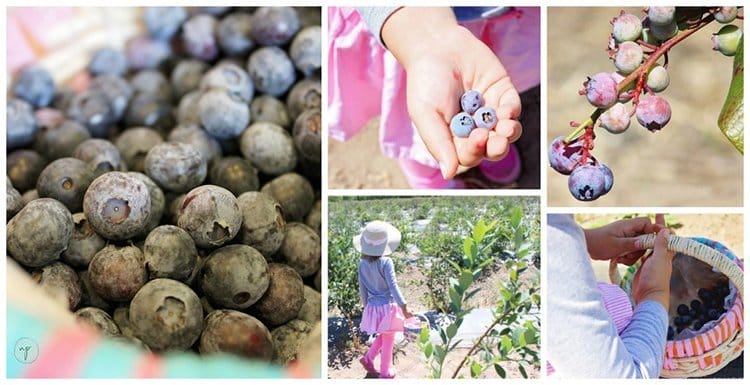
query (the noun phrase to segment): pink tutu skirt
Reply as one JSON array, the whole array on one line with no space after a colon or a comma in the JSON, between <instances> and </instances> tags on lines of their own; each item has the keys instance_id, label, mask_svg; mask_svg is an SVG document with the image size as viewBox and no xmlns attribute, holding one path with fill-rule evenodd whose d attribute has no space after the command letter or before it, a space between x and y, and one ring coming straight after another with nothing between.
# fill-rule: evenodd
<instances>
[{"instance_id":1,"label":"pink tutu skirt","mask_svg":"<svg viewBox=\"0 0 750 385\"><path fill-rule=\"evenodd\" d=\"M400 307L395 303L374 306L369 304L365 307L360 325L361 330L369 334L375 334L385 332L403 332L404 328L404 323L405 317Z\"/></svg>"}]
</instances>

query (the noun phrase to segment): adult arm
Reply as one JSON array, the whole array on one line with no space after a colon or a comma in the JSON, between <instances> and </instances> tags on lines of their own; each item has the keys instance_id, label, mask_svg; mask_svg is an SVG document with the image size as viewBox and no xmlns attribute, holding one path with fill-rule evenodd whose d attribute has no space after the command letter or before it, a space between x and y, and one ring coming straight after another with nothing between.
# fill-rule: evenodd
<instances>
[{"instance_id":1,"label":"adult arm","mask_svg":"<svg viewBox=\"0 0 750 385\"><path fill-rule=\"evenodd\" d=\"M665 308L657 302L647 300L640 303L634 313L631 323L620 337L611 318L604 307L592 268L583 231L573 220L571 215L548 215L547 323L549 347L548 356L557 373L567 378L648 378L657 377L661 369L666 341L667 315Z\"/></svg>"}]
</instances>

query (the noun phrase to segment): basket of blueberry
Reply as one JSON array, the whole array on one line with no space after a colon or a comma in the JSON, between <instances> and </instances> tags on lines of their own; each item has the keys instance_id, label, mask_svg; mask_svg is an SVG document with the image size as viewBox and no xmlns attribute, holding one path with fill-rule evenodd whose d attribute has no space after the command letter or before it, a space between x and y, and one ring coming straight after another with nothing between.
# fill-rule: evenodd
<instances>
[{"instance_id":1,"label":"basket of blueberry","mask_svg":"<svg viewBox=\"0 0 750 385\"><path fill-rule=\"evenodd\" d=\"M668 248L676 253L673 262L673 270L670 286L671 298L664 363L661 373L661 377L672 378L702 377L717 372L743 353L743 307L744 277L742 261L721 243L704 238L688 238L671 235ZM613 283L619 284L626 292L630 293L633 278L640 266L640 261L629 267L621 278L615 262L610 264L610 277ZM646 246L654 244L655 235L644 236Z\"/></svg>"},{"instance_id":2,"label":"basket of blueberry","mask_svg":"<svg viewBox=\"0 0 750 385\"><path fill-rule=\"evenodd\" d=\"M14 73L6 104L7 164L7 252L47 293L52 293L82 321L107 334L152 351L194 351L203 355L226 353L285 366L293 361L321 317L320 292L321 243L320 239L321 7L197 7L151 7L136 11L142 35L131 38L124 47L102 46L91 50L75 76L69 76L44 57ZM123 26L126 35L133 26Z\"/></svg>"}]
</instances>

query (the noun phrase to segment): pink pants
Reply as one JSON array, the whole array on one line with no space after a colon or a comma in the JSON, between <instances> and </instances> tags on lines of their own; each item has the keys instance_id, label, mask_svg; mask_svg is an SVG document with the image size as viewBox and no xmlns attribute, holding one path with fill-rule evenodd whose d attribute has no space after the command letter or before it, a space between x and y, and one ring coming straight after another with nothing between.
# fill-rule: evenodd
<instances>
[{"instance_id":1,"label":"pink pants","mask_svg":"<svg viewBox=\"0 0 750 385\"><path fill-rule=\"evenodd\" d=\"M395 374L395 369L391 367L393 356L393 351L395 340L395 332L384 332L377 335L366 355L366 356L370 361L374 361L378 354L380 354L380 369L381 377L393 377Z\"/></svg>"}]
</instances>

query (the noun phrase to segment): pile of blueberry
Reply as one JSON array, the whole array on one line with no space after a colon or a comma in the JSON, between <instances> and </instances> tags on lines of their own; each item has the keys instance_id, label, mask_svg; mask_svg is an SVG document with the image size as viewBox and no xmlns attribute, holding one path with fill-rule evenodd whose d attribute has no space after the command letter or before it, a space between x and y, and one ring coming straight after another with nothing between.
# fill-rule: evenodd
<instances>
[{"instance_id":1,"label":"pile of blueberry","mask_svg":"<svg viewBox=\"0 0 750 385\"><path fill-rule=\"evenodd\" d=\"M477 91L473 90L468 90L460 97L460 105L461 111L452 117L450 127L455 137L468 137L473 129L477 128L492 129L496 125L498 120L496 112L493 108L484 106L484 100L481 94Z\"/></svg>"},{"instance_id":2,"label":"pile of blueberry","mask_svg":"<svg viewBox=\"0 0 750 385\"><path fill-rule=\"evenodd\" d=\"M597 111L593 114L583 135L571 140L556 138L550 146L549 155L552 168L564 175L569 175L568 186L571 193L576 199L583 201L594 200L608 193L612 185L612 171L592 157L589 152L593 147L595 122L611 134L620 134L628 130L633 114L640 125L652 132L658 131L671 120L671 107L667 100L655 94L665 90L670 82L666 57L672 41L681 30L694 29L713 20L723 24L733 22L738 16L738 7L661 7L653 6L647 8L647 15L642 19L635 15L622 12L611 21L612 29L608 49L609 56L613 61L616 72L601 72L589 77L583 84L584 88L579 91ZM713 37L714 49L728 56L734 56L743 32L733 25L726 25ZM662 54L665 58L663 66L656 61Z\"/></svg>"},{"instance_id":3,"label":"pile of blueberry","mask_svg":"<svg viewBox=\"0 0 750 385\"><path fill-rule=\"evenodd\" d=\"M710 289L704 288L700 288L697 293L699 299L692 300L689 305L685 304L681 304L676 308L677 314L673 319L673 325L668 326L667 335L667 339L671 340L684 329L691 329L698 332L707 322L718 320L726 311L724 304L725 298L730 294L730 290L727 284L722 284Z\"/></svg>"},{"instance_id":4,"label":"pile of blueberry","mask_svg":"<svg viewBox=\"0 0 750 385\"><path fill-rule=\"evenodd\" d=\"M142 15L148 34L132 39L123 51L105 47L94 53L87 68L88 88L76 91L55 84L50 73L36 65L24 69L14 78L7 104L7 250L12 259L25 268L44 290L60 300L80 318L106 335L155 351L194 350L204 354L225 352L284 365L294 359L315 323L321 321L320 300L320 126L321 8L266 7L233 9L228 7L148 7Z\"/></svg>"}]
</instances>

